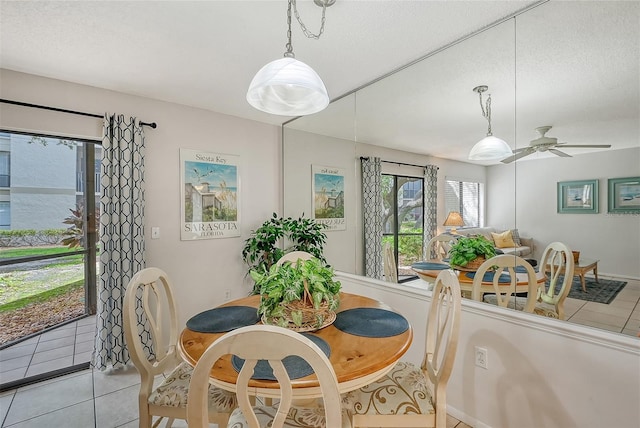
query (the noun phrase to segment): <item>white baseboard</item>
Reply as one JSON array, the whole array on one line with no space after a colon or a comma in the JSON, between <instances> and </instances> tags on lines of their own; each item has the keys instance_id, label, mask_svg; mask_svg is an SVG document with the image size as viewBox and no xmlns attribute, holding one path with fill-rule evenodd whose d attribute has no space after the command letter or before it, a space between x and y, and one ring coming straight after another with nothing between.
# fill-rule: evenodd
<instances>
[{"instance_id":1,"label":"white baseboard","mask_svg":"<svg viewBox=\"0 0 640 428\"><path fill-rule=\"evenodd\" d=\"M635 277L626 275L622 275L613 273L598 272L598 277L607 277L614 278L622 280L633 280L640 281L640 277ZM594 278L594 276L590 271L590 273L585 276Z\"/></svg>"}]
</instances>

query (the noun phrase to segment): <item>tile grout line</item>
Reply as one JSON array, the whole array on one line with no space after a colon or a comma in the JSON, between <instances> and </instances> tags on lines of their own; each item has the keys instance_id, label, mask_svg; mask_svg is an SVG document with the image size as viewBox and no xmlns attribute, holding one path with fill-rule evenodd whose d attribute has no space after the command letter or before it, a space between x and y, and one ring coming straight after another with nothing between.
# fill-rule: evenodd
<instances>
[{"instance_id":1,"label":"tile grout line","mask_svg":"<svg viewBox=\"0 0 640 428\"><path fill-rule=\"evenodd\" d=\"M629 325L634 312L639 306L640 308L640 297L634 306L634 307L631 311L628 318L623 327L623 330L626 329L627 325Z\"/></svg>"},{"instance_id":2,"label":"tile grout line","mask_svg":"<svg viewBox=\"0 0 640 428\"><path fill-rule=\"evenodd\" d=\"M94 426L95 427L97 427L97 419L96 398L96 392L95 379L96 381L95 374L93 368L90 367L91 372L92 384L92 390L93 406Z\"/></svg>"},{"instance_id":3,"label":"tile grout line","mask_svg":"<svg viewBox=\"0 0 640 428\"><path fill-rule=\"evenodd\" d=\"M42 338L42 335L37 335L38 339L35 347L34 348L33 352L31 353L31 357L24 373L23 378L27 378L28 377L27 374L29 371L29 367L30 369L34 357L39 345Z\"/></svg>"},{"instance_id":4,"label":"tile grout line","mask_svg":"<svg viewBox=\"0 0 640 428\"><path fill-rule=\"evenodd\" d=\"M72 364L76 364L76 351L78 335L78 330L79 326L77 320L75 323L75 328L74 343L72 357Z\"/></svg>"}]
</instances>

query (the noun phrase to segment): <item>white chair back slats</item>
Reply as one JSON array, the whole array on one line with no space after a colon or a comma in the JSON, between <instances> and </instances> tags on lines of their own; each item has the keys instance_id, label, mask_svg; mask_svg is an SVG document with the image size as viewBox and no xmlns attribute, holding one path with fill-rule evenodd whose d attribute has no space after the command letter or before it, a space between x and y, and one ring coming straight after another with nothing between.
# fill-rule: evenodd
<instances>
[{"instance_id":1,"label":"white chair back slats","mask_svg":"<svg viewBox=\"0 0 640 428\"><path fill-rule=\"evenodd\" d=\"M216 361L224 355L231 354L245 360L236 380L236 393L238 397L239 409L233 412L229 421L229 426L257 428L267 426L275 428L298 426L288 415L293 403L293 390L291 381L282 361L289 356L298 356L309 364L319 381L321 390L326 427L343 427L342 419L341 399L336 376L329 359L316 344L302 334L280 327L268 325L253 325L234 330L221 337L208 347L199 360L194 370L189 391L187 417L189 428L208 427L206 416L206 396L210 372ZM280 398L277 406L252 406L251 399L253 392L249 383L259 359L268 361L279 384Z\"/></svg>"}]
</instances>

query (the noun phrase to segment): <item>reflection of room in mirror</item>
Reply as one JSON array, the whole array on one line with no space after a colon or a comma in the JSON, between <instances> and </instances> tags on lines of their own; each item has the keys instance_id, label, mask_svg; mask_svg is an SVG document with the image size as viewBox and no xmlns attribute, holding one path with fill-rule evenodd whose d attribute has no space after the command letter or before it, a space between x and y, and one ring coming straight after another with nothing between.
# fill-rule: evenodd
<instances>
[{"instance_id":1,"label":"reflection of room in mirror","mask_svg":"<svg viewBox=\"0 0 640 428\"><path fill-rule=\"evenodd\" d=\"M290 122L284 128L285 210L299 211L300 195L294 190L302 175L296 169L316 163L345 167L346 199L354 201L353 224L329 237L327 258L336 260L344 271L362 275L362 220L359 156L377 156L384 160L438 166L437 233L445 233L446 206L442 198L445 179L483 183L484 190L480 196L484 225L501 230L518 229L522 236L534 237L533 259L538 260L544 247L554 241L563 242L586 258L598 260L599 279L627 283L609 304L567 298L567 321L635 337L640 326L640 315L636 309L640 285L640 228L633 214L612 215L607 209L609 179L640 176L640 98L640 64L638 6L636 2L547 2L439 51L336 102L317 116ZM514 150L525 149L543 137L557 142L556 147L537 146L531 153L511 162L471 162L467 158L472 145L486 132L486 121L478 114L477 95L468 90L480 84L490 86L493 97L492 127ZM574 199L567 200L567 206L581 208L580 212L560 213L557 209L557 182L597 181L600 198L593 198L593 187L571 189ZM345 258L344 246L350 246L352 255ZM588 272L587 281L599 286ZM567 156L555 154L550 148L564 152ZM572 147L589 145L606 147Z\"/></svg>"}]
</instances>

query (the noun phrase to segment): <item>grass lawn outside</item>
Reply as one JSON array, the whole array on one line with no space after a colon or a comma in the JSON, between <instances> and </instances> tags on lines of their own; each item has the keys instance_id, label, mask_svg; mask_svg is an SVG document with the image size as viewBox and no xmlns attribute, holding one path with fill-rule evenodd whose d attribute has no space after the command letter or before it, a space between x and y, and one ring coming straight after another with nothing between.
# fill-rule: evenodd
<instances>
[{"instance_id":1,"label":"grass lawn outside","mask_svg":"<svg viewBox=\"0 0 640 428\"><path fill-rule=\"evenodd\" d=\"M54 246L48 246L46 247L12 247L0 249L0 259L5 259L17 257L21 257L41 255L61 254L71 252L77 251L77 249L69 249L68 247Z\"/></svg>"},{"instance_id":2,"label":"grass lawn outside","mask_svg":"<svg viewBox=\"0 0 640 428\"><path fill-rule=\"evenodd\" d=\"M83 315L85 311L85 300L84 289L85 277L83 255L74 255L61 258L22 263L0 267L0 324L2 328L0 335L0 345L9 343L52 326ZM63 253L71 251L65 247L32 247L28 248L13 248L0 250L0 259L9 258Z\"/></svg>"},{"instance_id":3,"label":"grass lawn outside","mask_svg":"<svg viewBox=\"0 0 640 428\"><path fill-rule=\"evenodd\" d=\"M84 266L81 262L74 264L55 264L30 270L6 272L0 273L0 310L5 304L33 296L78 282L84 282Z\"/></svg>"}]
</instances>

